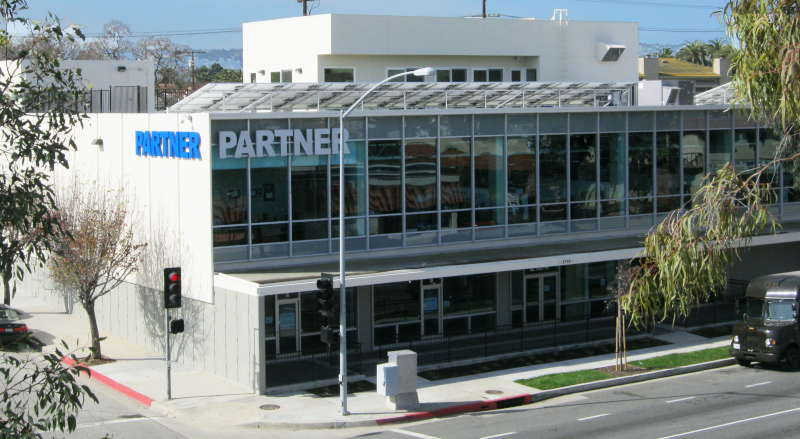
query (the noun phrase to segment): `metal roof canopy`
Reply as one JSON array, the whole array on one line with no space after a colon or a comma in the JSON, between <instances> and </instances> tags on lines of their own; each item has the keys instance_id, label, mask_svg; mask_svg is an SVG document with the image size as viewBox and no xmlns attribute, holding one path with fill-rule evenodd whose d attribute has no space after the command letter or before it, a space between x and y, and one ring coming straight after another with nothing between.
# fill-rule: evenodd
<instances>
[{"instance_id":1,"label":"metal roof canopy","mask_svg":"<svg viewBox=\"0 0 800 439\"><path fill-rule=\"evenodd\" d=\"M393 109L397 110L418 109L497 108L510 107L572 107L628 106L632 105L633 88L637 83L625 82L598 82L594 83L542 82L461 83L427 82L421 83L406 82L402 83L386 83L367 97L361 104L361 109ZM169 113L225 112L319 111L323 110L334 111L348 108L375 84L371 83L223 83L206 85L169 108Z\"/></svg>"},{"instance_id":2,"label":"metal roof canopy","mask_svg":"<svg viewBox=\"0 0 800 439\"><path fill-rule=\"evenodd\" d=\"M730 104L736 100L735 91L730 85L730 83L725 84L701 93L695 95L695 105L726 105Z\"/></svg>"}]
</instances>

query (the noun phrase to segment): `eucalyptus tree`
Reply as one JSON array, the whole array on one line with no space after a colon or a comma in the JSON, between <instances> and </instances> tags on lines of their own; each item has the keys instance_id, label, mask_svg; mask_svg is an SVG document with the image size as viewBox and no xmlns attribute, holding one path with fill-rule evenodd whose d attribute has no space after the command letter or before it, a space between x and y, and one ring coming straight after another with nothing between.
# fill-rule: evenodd
<instances>
[{"instance_id":1,"label":"eucalyptus tree","mask_svg":"<svg viewBox=\"0 0 800 439\"><path fill-rule=\"evenodd\" d=\"M5 60L0 63L0 273L3 281L4 303L9 305L15 288L12 284L45 260L51 247L52 239L59 232L57 221L50 215L54 204L51 176L55 169L67 167L67 152L76 147L71 133L85 118L79 101L85 90L79 81L80 71L62 69L54 51L37 49L41 47L53 47L70 40L84 39L78 28L68 32L62 28L57 17L50 15L44 20L35 22L19 17L19 13L27 8L26 0L0 0L0 13L5 25L0 31L0 52ZM9 28L27 28L27 46L13 46Z\"/></svg>"},{"instance_id":2,"label":"eucalyptus tree","mask_svg":"<svg viewBox=\"0 0 800 439\"><path fill-rule=\"evenodd\" d=\"M620 304L636 324L651 318L685 317L698 305L723 289L727 280L725 270L738 259L740 251L751 243L753 237L761 233L775 233L777 225L768 208L776 196L769 177L777 170L792 174L796 183L800 181L800 146L797 127L800 117L800 64L800 15L795 1L786 0L731 0L726 5L723 16L729 41L738 41L731 60L732 84L736 97L731 105L731 110L768 125L783 137L773 159L752 169L737 169L729 164L706 178L702 187L696 192L691 208L670 213L664 222L647 235L637 271L628 293L620 297Z\"/></svg>"}]
</instances>

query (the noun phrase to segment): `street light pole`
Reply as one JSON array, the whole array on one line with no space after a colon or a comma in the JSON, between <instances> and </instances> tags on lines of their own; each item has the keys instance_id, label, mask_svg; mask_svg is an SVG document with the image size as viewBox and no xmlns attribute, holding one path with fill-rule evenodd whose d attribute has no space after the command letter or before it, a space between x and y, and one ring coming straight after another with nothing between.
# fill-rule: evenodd
<instances>
[{"instance_id":1,"label":"street light pole","mask_svg":"<svg viewBox=\"0 0 800 439\"><path fill-rule=\"evenodd\" d=\"M345 147L344 134L344 120L369 94L388 81L407 75L428 76L435 74L435 70L429 67L419 69L394 75L378 83L366 92L346 110L340 110L339 155L339 240L340 298L339 326L340 332L340 374L339 379L340 389L341 415L349 415L347 408L347 354L346 331L346 295L345 272L345 193L344 151Z\"/></svg>"}]
</instances>

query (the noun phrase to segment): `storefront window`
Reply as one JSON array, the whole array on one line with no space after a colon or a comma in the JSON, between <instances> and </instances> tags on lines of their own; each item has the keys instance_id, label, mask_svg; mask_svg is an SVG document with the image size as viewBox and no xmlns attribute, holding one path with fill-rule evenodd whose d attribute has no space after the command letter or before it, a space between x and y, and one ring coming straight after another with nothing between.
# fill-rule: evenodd
<instances>
[{"instance_id":1,"label":"storefront window","mask_svg":"<svg viewBox=\"0 0 800 439\"><path fill-rule=\"evenodd\" d=\"M621 213L620 205L624 204L626 167L625 156L625 135L621 133L615 133L611 134L600 134L600 163L600 197L604 200L613 200L601 204L601 216L605 217L612 216L619 216Z\"/></svg>"},{"instance_id":2,"label":"storefront window","mask_svg":"<svg viewBox=\"0 0 800 439\"><path fill-rule=\"evenodd\" d=\"M485 274L453 277L443 279L443 301L442 306L444 317L494 311L495 307L496 286L494 273Z\"/></svg>"},{"instance_id":3,"label":"storefront window","mask_svg":"<svg viewBox=\"0 0 800 439\"><path fill-rule=\"evenodd\" d=\"M570 136L570 173L571 183L570 187L572 206L572 219L593 218L597 216L597 200L598 196L597 185L597 134L578 134Z\"/></svg>"},{"instance_id":4,"label":"storefront window","mask_svg":"<svg viewBox=\"0 0 800 439\"><path fill-rule=\"evenodd\" d=\"M406 140L405 149L405 178L406 212L428 212L437 210L436 199L437 180L436 169L436 138L422 139Z\"/></svg>"},{"instance_id":5,"label":"storefront window","mask_svg":"<svg viewBox=\"0 0 800 439\"><path fill-rule=\"evenodd\" d=\"M385 284L373 285L374 321L374 325L420 320L420 312L421 308L420 295L420 281L410 281Z\"/></svg>"},{"instance_id":6,"label":"storefront window","mask_svg":"<svg viewBox=\"0 0 800 439\"><path fill-rule=\"evenodd\" d=\"M680 133L676 132L659 132L656 136L656 170L657 210L659 213L671 211L680 207L680 197L675 196L681 194L680 167Z\"/></svg>"},{"instance_id":7,"label":"storefront window","mask_svg":"<svg viewBox=\"0 0 800 439\"><path fill-rule=\"evenodd\" d=\"M402 143L398 140L387 140L385 141L369 141L368 145L369 161L369 174L368 178L369 192L369 209L370 215L378 215L402 212L401 197L401 174L402 170L401 153Z\"/></svg>"},{"instance_id":8,"label":"storefront window","mask_svg":"<svg viewBox=\"0 0 800 439\"><path fill-rule=\"evenodd\" d=\"M653 202L652 198L653 194L653 133L629 133L629 156L628 160L629 174L629 189L628 194L631 199L630 204L631 215L653 213Z\"/></svg>"},{"instance_id":9,"label":"storefront window","mask_svg":"<svg viewBox=\"0 0 800 439\"><path fill-rule=\"evenodd\" d=\"M523 137L508 137L508 191L509 223L536 222L536 207L531 205L536 204L537 177L536 170L536 136L527 136Z\"/></svg>"},{"instance_id":10,"label":"storefront window","mask_svg":"<svg viewBox=\"0 0 800 439\"><path fill-rule=\"evenodd\" d=\"M711 130L709 133L709 164L711 172L715 172L723 167L726 163L730 163L732 160L732 134L731 130Z\"/></svg>"},{"instance_id":11,"label":"storefront window","mask_svg":"<svg viewBox=\"0 0 800 439\"><path fill-rule=\"evenodd\" d=\"M320 219L328 217L328 191L327 156L307 156L301 155L291 157L291 173L292 189L291 193L292 207L292 220Z\"/></svg>"},{"instance_id":12,"label":"storefront window","mask_svg":"<svg viewBox=\"0 0 800 439\"><path fill-rule=\"evenodd\" d=\"M475 189L476 207L489 207L502 206L504 201L503 190L505 174L503 160L503 137L475 138L475 173L474 177L475 185Z\"/></svg>"},{"instance_id":13,"label":"storefront window","mask_svg":"<svg viewBox=\"0 0 800 439\"><path fill-rule=\"evenodd\" d=\"M366 147L364 141L351 141L347 142L349 153L344 156L345 176L345 217L364 216L366 212L366 186L365 165ZM339 217L340 195L339 154L331 155L331 215L334 219Z\"/></svg>"},{"instance_id":14,"label":"storefront window","mask_svg":"<svg viewBox=\"0 0 800 439\"><path fill-rule=\"evenodd\" d=\"M565 203L567 199L567 135L545 135L540 137L539 155L540 165L540 204L559 203ZM555 204L541 207L540 221L555 221L567 219L565 204Z\"/></svg>"},{"instance_id":15,"label":"storefront window","mask_svg":"<svg viewBox=\"0 0 800 439\"><path fill-rule=\"evenodd\" d=\"M440 143L440 151L441 205L442 210L448 210L472 207L470 153L471 149L470 138L441 138Z\"/></svg>"}]
</instances>

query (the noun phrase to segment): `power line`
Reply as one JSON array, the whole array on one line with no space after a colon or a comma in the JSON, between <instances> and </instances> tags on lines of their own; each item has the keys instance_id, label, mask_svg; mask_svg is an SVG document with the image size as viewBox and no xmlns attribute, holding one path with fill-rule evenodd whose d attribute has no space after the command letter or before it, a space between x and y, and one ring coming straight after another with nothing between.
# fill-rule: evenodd
<instances>
[{"instance_id":1,"label":"power line","mask_svg":"<svg viewBox=\"0 0 800 439\"><path fill-rule=\"evenodd\" d=\"M722 7L712 6L708 6L685 4L664 3L630 0L573 0L577 1L603 3L612 3L632 5L643 6L666 7L684 8L703 9L722 10Z\"/></svg>"},{"instance_id":2,"label":"power line","mask_svg":"<svg viewBox=\"0 0 800 439\"><path fill-rule=\"evenodd\" d=\"M146 32L132 32L131 35L126 36L126 38L135 38L153 36L157 37L160 36L172 36L193 35L210 34L233 33L242 33L242 28L228 28L226 29L194 30L176 31ZM100 37L106 35L103 33L84 33L85 36L90 37Z\"/></svg>"},{"instance_id":3,"label":"power line","mask_svg":"<svg viewBox=\"0 0 800 439\"><path fill-rule=\"evenodd\" d=\"M640 28L639 31L642 32L659 32L682 33L724 33L723 29L714 30L704 29L679 29L657 28Z\"/></svg>"}]
</instances>

